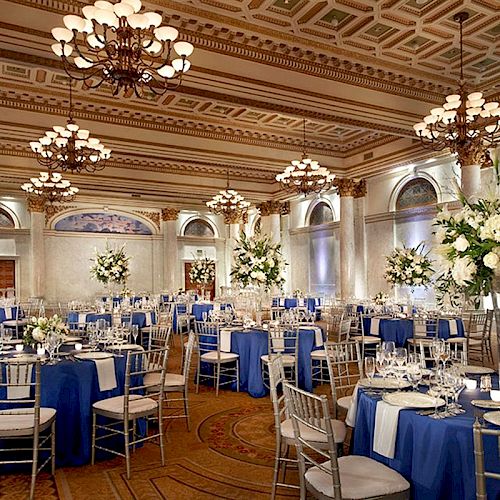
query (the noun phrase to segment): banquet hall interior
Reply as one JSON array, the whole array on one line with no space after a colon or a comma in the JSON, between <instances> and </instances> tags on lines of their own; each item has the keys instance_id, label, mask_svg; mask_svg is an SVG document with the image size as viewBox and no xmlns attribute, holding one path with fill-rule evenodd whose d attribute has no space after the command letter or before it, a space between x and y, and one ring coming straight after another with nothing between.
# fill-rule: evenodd
<instances>
[{"instance_id":1,"label":"banquet hall interior","mask_svg":"<svg viewBox=\"0 0 500 500\"><path fill-rule=\"evenodd\" d=\"M500 498L500 389L499 385L500 193L500 2L491 0L0 0L0 499L167 499L356 498L487 500Z\"/></svg>"}]
</instances>

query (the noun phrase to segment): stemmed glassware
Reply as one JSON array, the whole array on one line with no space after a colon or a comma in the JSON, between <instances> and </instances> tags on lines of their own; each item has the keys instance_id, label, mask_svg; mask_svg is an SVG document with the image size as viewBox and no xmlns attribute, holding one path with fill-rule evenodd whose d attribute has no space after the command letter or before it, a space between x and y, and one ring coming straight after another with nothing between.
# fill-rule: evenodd
<instances>
[{"instance_id":1,"label":"stemmed glassware","mask_svg":"<svg viewBox=\"0 0 500 500\"><path fill-rule=\"evenodd\" d=\"M47 364L52 365L58 363L54 358L54 354L57 348L60 341L59 335L55 334L52 332L48 332L45 339L45 348L49 355L49 360Z\"/></svg>"},{"instance_id":2,"label":"stemmed glassware","mask_svg":"<svg viewBox=\"0 0 500 500\"><path fill-rule=\"evenodd\" d=\"M375 374L375 358L371 357L366 357L364 361L364 367L365 375L368 379L369 381L369 385L371 385Z\"/></svg>"},{"instance_id":3,"label":"stemmed glassware","mask_svg":"<svg viewBox=\"0 0 500 500\"><path fill-rule=\"evenodd\" d=\"M394 351L394 355L393 359L397 366L394 371L398 380L398 387L400 387L403 376L405 372L405 366L407 362L407 352L406 348L396 348Z\"/></svg>"},{"instance_id":4,"label":"stemmed glassware","mask_svg":"<svg viewBox=\"0 0 500 500\"><path fill-rule=\"evenodd\" d=\"M440 419L445 418L445 415L441 413L438 413L438 401L440 396L443 395L443 378L441 370L437 369L435 373L430 377L429 382L430 386L428 392L429 395L434 398L434 413L428 416L434 419Z\"/></svg>"},{"instance_id":5,"label":"stemmed glassware","mask_svg":"<svg viewBox=\"0 0 500 500\"><path fill-rule=\"evenodd\" d=\"M137 340L139 333L139 326L137 325L131 325L131 332L134 340L134 344L137 344Z\"/></svg>"},{"instance_id":6,"label":"stemmed glassware","mask_svg":"<svg viewBox=\"0 0 500 500\"><path fill-rule=\"evenodd\" d=\"M421 367L419 363L408 363L407 368L407 376L408 380L412 385L414 391L418 391L418 385L422 379L423 375Z\"/></svg>"}]
</instances>

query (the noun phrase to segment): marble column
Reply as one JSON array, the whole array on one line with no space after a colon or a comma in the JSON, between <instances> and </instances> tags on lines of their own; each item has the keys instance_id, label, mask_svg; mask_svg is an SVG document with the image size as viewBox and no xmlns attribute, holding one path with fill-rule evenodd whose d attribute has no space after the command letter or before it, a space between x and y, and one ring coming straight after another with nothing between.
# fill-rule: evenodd
<instances>
[{"instance_id":1,"label":"marble column","mask_svg":"<svg viewBox=\"0 0 500 500\"><path fill-rule=\"evenodd\" d=\"M367 297L367 262L366 239L365 207L366 185L366 181L364 179L356 183L354 193L354 230L355 252L355 296L362 299Z\"/></svg>"},{"instance_id":2,"label":"marble column","mask_svg":"<svg viewBox=\"0 0 500 500\"><path fill-rule=\"evenodd\" d=\"M178 220L179 210L170 207L162 209L163 254L163 277L164 275L163 286L164 290L173 292L182 287L179 277L179 266L178 243L177 239L178 231Z\"/></svg>"},{"instance_id":3,"label":"marble column","mask_svg":"<svg viewBox=\"0 0 500 500\"><path fill-rule=\"evenodd\" d=\"M43 199L34 198L28 200L28 209L31 215L30 243L31 259L31 296L35 298L43 298L45 293L45 244L44 239L45 217L45 203Z\"/></svg>"},{"instance_id":4,"label":"marble column","mask_svg":"<svg viewBox=\"0 0 500 500\"><path fill-rule=\"evenodd\" d=\"M281 208L281 223L282 229L281 240L282 254L285 260L288 264L288 266L285 266L285 272L284 270L285 280L284 290L287 294L292 292L291 277L291 270L292 266L291 257L290 227L290 206L289 202L284 202Z\"/></svg>"},{"instance_id":5,"label":"marble column","mask_svg":"<svg viewBox=\"0 0 500 500\"><path fill-rule=\"evenodd\" d=\"M226 214L224 217L224 221L227 227L226 238L226 285L229 286L231 285L231 279L230 274L232 270L234 262L234 249L236 242L239 238L240 232L240 225L243 221L242 222L241 216L234 214Z\"/></svg>"},{"instance_id":6,"label":"marble column","mask_svg":"<svg viewBox=\"0 0 500 500\"><path fill-rule=\"evenodd\" d=\"M354 195L355 181L348 178L340 178L335 181L340 197L340 290L342 299L347 300L354 297L355 289L355 249L354 212Z\"/></svg>"},{"instance_id":7,"label":"marble column","mask_svg":"<svg viewBox=\"0 0 500 500\"><path fill-rule=\"evenodd\" d=\"M281 216L283 208L283 203L276 201L269 201L262 203L256 207L260 210L261 218L261 234L269 236L272 243L280 243L281 239Z\"/></svg>"},{"instance_id":8,"label":"marble column","mask_svg":"<svg viewBox=\"0 0 500 500\"><path fill-rule=\"evenodd\" d=\"M481 186L481 166L478 164L472 164L470 165L462 166L461 171L461 187L463 192L467 197L475 194L479 193Z\"/></svg>"}]
</instances>

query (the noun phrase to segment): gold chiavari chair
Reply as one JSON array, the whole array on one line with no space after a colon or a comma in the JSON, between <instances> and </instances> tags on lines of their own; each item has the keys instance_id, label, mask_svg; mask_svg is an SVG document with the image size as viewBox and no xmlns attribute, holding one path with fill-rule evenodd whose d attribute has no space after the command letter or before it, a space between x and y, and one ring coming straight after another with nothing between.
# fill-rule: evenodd
<instances>
[{"instance_id":1,"label":"gold chiavari chair","mask_svg":"<svg viewBox=\"0 0 500 500\"><path fill-rule=\"evenodd\" d=\"M137 424L138 420L146 417L153 418L161 423L163 415L163 405L164 391L161 389L164 385L168 353L168 347L143 351L128 351L127 356L124 395L100 400L92 405L92 454L91 463L95 464L95 450L99 449L125 458L127 479L130 479L130 451L138 444L150 440L159 439L161 461L162 467L165 463L163 427L160 423L157 432L151 433L146 432L144 436L138 435ZM124 437L124 453L104 446L100 443L104 440L117 435ZM98 424L97 417L108 419L104 422ZM143 381L133 386L132 381ZM105 431L102 435L98 436L98 431Z\"/></svg>"},{"instance_id":2,"label":"gold chiavari chair","mask_svg":"<svg viewBox=\"0 0 500 500\"><path fill-rule=\"evenodd\" d=\"M0 410L0 444L6 444L10 442L15 443L15 448L9 447L0 447L0 465L9 464L32 464L31 480L29 496L30 500L34 498L36 478L41 469L50 463L52 476L55 472L55 433L56 409L41 407L41 391L40 360L33 363L19 362L14 359L0 364L0 391L6 391L5 399L0 399L0 407L8 404L9 408ZM14 452L23 454L23 458L19 458L7 460L3 458L7 453L11 454ZM41 452L49 453L43 462L39 463ZM29 441L29 447L18 447L24 441Z\"/></svg>"},{"instance_id":3,"label":"gold chiavari chair","mask_svg":"<svg viewBox=\"0 0 500 500\"><path fill-rule=\"evenodd\" d=\"M300 485L300 498L305 500L308 491L316 499L358 499L369 498L399 500L410 499L410 485L400 474L386 466L368 457L351 455L338 457L335 431L332 425L326 396L311 394L285 382L283 385L287 408L291 418L298 458Z\"/></svg>"}]
</instances>

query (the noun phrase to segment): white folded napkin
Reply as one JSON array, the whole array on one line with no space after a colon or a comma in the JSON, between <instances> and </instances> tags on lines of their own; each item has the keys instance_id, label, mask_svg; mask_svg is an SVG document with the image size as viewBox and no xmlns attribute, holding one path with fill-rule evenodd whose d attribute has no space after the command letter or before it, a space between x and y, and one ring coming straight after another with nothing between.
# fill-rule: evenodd
<instances>
[{"instance_id":1,"label":"white folded napkin","mask_svg":"<svg viewBox=\"0 0 500 500\"><path fill-rule=\"evenodd\" d=\"M313 326L302 326L304 327L299 327L300 330L313 330L315 334L315 346L318 347L323 347L324 343L323 334L321 328Z\"/></svg>"},{"instance_id":2,"label":"white folded napkin","mask_svg":"<svg viewBox=\"0 0 500 500\"><path fill-rule=\"evenodd\" d=\"M5 320L10 320L14 319L13 314L13 308L9 307L6 307L4 308Z\"/></svg>"},{"instance_id":3,"label":"white folded napkin","mask_svg":"<svg viewBox=\"0 0 500 500\"><path fill-rule=\"evenodd\" d=\"M380 332L379 333L380 325L380 318L374 317L372 317L370 323L369 334L379 336Z\"/></svg>"},{"instance_id":4,"label":"white folded napkin","mask_svg":"<svg viewBox=\"0 0 500 500\"><path fill-rule=\"evenodd\" d=\"M383 401L379 401L377 404L375 420L373 447L373 451L381 455L391 459L394 458L398 425L399 413L401 411L402 407L391 405Z\"/></svg>"},{"instance_id":5,"label":"white folded napkin","mask_svg":"<svg viewBox=\"0 0 500 500\"><path fill-rule=\"evenodd\" d=\"M15 380L24 381L31 381L32 373L32 365L27 365L13 365L6 367L6 372L7 384L9 384L9 374L11 374ZM30 397L30 386L7 386L7 399L11 400L16 399L22 399Z\"/></svg>"},{"instance_id":6,"label":"white folded napkin","mask_svg":"<svg viewBox=\"0 0 500 500\"><path fill-rule=\"evenodd\" d=\"M114 358L108 358L106 359L97 359L93 360L96 366L99 384L100 391L107 391L115 389L117 385L115 370Z\"/></svg>"},{"instance_id":7,"label":"white folded napkin","mask_svg":"<svg viewBox=\"0 0 500 500\"><path fill-rule=\"evenodd\" d=\"M235 329L229 328L222 328L220 331L220 350L223 352L231 352L231 335L234 330Z\"/></svg>"},{"instance_id":8,"label":"white folded napkin","mask_svg":"<svg viewBox=\"0 0 500 500\"><path fill-rule=\"evenodd\" d=\"M87 313L78 313L78 324L85 324L86 322L87 317Z\"/></svg>"},{"instance_id":9,"label":"white folded napkin","mask_svg":"<svg viewBox=\"0 0 500 500\"><path fill-rule=\"evenodd\" d=\"M347 413L345 421L346 425L350 426L350 427L354 428L355 426L357 411L358 394L359 384L356 384L352 396L352 402Z\"/></svg>"},{"instance_id":10,"label":"white folded napkin","mask_svg":"<svg viewBox=\"0 0 500 500\"><path fill-rule=\"evenodd\" d=\"M450 319L449 321L448 319L449 327L449 335L452 336L456 336L458 335L457 320L455 319Z\"/></svg>"},{"instance_id":11,"label":"white folded napkin","mask_svg":"<svg viewBox=\"0 0 500 500\"><path fill-rule=\"evenodd\" d=\"M151 311L147 311L146 313L145 311L145 326L151 326L153 323L152 317L152 313Z\"/></svg>"},{"instance_id":12,"label":"white folded napkin","mask_svg":"<svg viewBox=\"0 0 500 500\"><path fill-rule=\"evenodd\" d=\"M283 298L279 298L278 301L278 306L280 307L284 307L285 305L285 299Z\"/></svg>"},{"instance_id":13,"label":"white folded napkin","mask_svg":"<svg viewBox=\"0 0 500 500\"><path fill-rule=\"evenodd\" d=\"M213 310L216 311L220 311L221 307L220 303L217 302L213 304Z\"/></svg>"}]
</instances>

